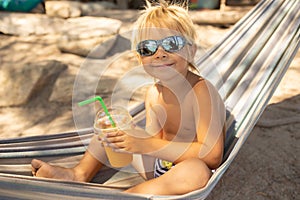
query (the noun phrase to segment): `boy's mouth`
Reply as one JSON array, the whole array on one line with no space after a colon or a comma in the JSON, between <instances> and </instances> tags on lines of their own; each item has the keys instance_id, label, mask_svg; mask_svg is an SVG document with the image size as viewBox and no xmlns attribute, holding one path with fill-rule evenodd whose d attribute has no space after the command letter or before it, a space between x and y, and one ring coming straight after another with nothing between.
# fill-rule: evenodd
<instances>
[{"instance_id":1,"label":"boy's mouth","mask_svg":"<svg viewBox=\"0 0 300 200\"><path fill-rule=\"evenodd\" d=\"M162 67L170 67L174 65L174 63L169 63L171 64L165 64L157 65L153 65L151 66L157 68Z\"/></svg>"}]
</instances>

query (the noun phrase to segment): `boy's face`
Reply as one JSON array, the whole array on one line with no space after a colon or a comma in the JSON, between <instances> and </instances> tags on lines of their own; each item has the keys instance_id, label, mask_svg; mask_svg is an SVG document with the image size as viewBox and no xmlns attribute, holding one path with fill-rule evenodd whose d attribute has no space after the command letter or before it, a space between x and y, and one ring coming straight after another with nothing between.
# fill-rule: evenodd
<instances>
[{"instance_id":1,"label":"boy's face","mask_svg":"<svg viewBox=\"0 0 300 200\"><path fill-rule=\"evenodd\" d=\"M186 76L188 70L189 62L192 62L195 54L195 49L186 39L184 46L179 46L183 43L181 38L177 38L172 36L181 36L185 40L181 33L172 30L159 28L152 28L144 31L142 33L141 41L150 40L155 40L161 42L155 42L159 44L157 49L153 55L144 56L138 55L141 62L144 67L145 71L152 76L162 81L167 81L179 75ZM179 47L179 51L171 52L167 51L173 43L175 49ZM151 49L155 49L156 45Z\"/></svg>"}]
</instances>

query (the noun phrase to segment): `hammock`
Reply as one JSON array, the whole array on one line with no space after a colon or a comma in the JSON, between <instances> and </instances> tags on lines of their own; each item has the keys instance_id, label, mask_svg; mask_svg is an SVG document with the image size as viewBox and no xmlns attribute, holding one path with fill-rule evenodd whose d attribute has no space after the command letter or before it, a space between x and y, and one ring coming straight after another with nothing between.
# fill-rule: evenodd
<instances>
[{"instance_id":1,"label":"hammock","mask_svg":"<svg viewBox=\"0 0 300 200\"><path fill-rule=\"evenodd\" d=\"M224 160L222 164L212 176L204 188L182 195L171 196L149 195L138 195L121 193L121 191L143 180L135 173L117 171L108 168L99 173L91 183L85 183L36 178L31 176L30 162L33 157L58 165L69 167L74 166L80 159L84 152L92 134L92 129L86 129L75 132L62 133L53 135L38 136L1 140L0 145L0 197L7 199L32 199L36 198L43 199L63 198L70 199L88 199L92 198L107 199L205 199L209 194L230 165L250 133L264 109L298 50L299 44L300 4L298 0L262 0L244 17L234 27L224 38L196 63L205 78L210 80L218 89L225 103L227 110L227 131ZM144 105L140 104L129 112L138 120L144 120ZM218 76L213 72L218 71Z\"/></svg>"}]
</instances>

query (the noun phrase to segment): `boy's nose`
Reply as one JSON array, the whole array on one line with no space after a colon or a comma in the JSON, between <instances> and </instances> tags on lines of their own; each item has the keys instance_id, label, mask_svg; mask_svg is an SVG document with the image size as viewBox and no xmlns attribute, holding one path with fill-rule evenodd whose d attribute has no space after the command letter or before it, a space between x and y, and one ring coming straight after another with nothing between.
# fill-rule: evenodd
<instances>
[{"instance_id":1,"label":"boy's nose","mask_svg":"<svg viewBox=\"0 0 300 200\"><path fill-rule=\"evenodd\" d=\"M157 58L158 59L167 57L167 52L160 46L159 46L155 54L155 58Z\"/></svg>"}]
</instances>

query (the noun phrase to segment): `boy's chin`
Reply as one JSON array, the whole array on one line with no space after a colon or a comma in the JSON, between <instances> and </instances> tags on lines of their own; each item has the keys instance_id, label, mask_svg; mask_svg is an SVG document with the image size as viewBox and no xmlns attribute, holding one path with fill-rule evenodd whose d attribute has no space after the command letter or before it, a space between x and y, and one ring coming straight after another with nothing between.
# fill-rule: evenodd
<instances>
[{"instance_id":1,"label":"boy's chin","mask_svg":"<svg viewBox=\"0 0 300 200\"><path fill-rule=\"evenodd\" d=\"M179 76L181 76L182 75L171 66L162 66L156 67L148 66L144 66L144 69L147 73L155 78L160 79L164 79L168 77Z\"/></svg>"}]
</instances>

